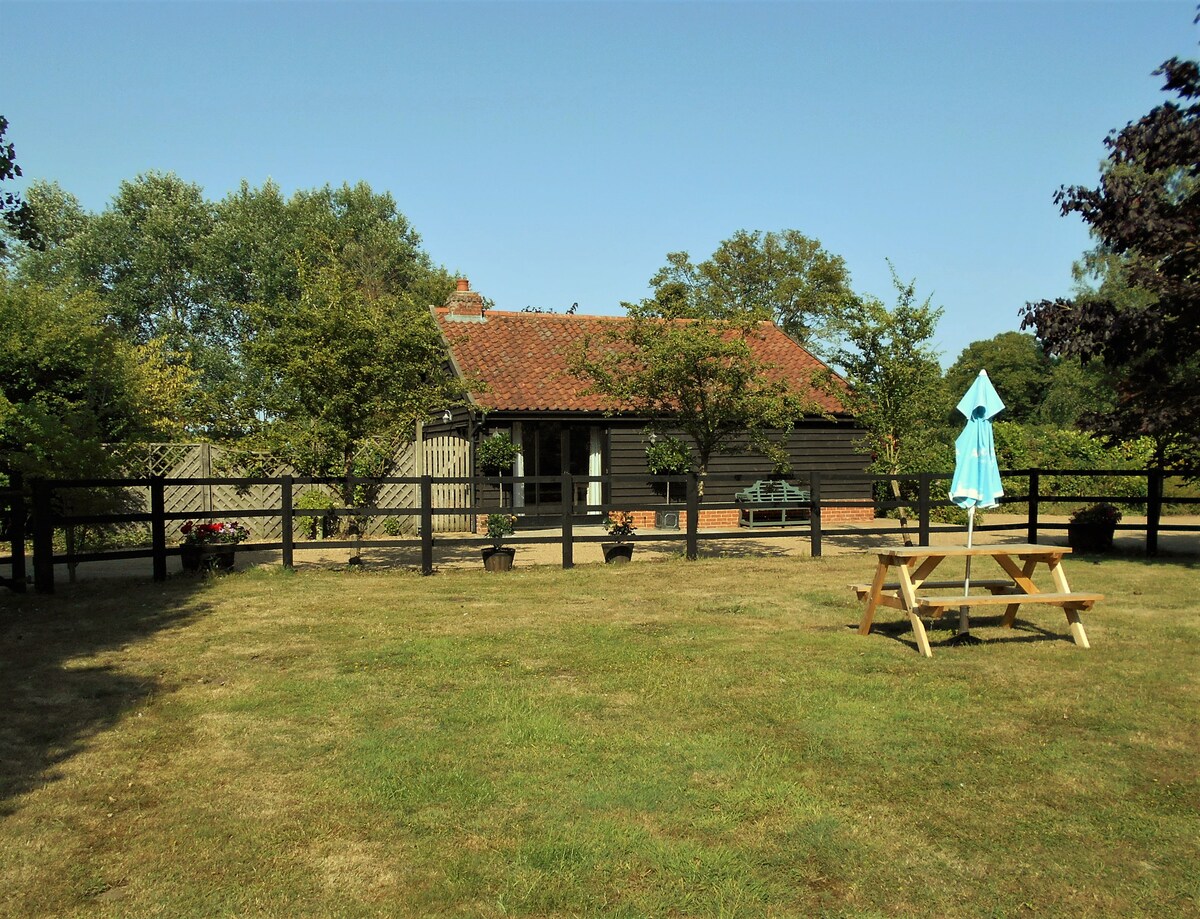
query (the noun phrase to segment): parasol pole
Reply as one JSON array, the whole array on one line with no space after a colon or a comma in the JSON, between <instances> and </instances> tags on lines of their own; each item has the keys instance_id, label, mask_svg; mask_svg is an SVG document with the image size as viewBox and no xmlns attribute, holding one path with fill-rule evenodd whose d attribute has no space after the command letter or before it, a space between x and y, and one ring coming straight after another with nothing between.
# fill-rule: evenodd
<instances>
[{"instance_id":1,"label":"parasol pole","mask_svg":"<svg viewBox=\"0 0 1200 919\"><path fill-rule=\"evenodd\" d=\"M960 617L958 634L964 634L969 632L969 617L968 606L960 606ZM972 548L973 524L976 507L972 505L968 510L968 532L967 547ZM964 597L969 596L972 558L969 554L966 558L966 567L964 585Z\"/></svg>"}]
</instances>

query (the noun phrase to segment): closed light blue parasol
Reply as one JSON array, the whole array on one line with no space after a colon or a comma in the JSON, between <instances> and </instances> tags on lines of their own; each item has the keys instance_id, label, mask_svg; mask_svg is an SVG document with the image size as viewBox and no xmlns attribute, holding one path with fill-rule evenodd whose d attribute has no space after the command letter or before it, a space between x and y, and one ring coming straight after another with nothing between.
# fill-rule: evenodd
<instances>
[{"instance_id":1,"label":"closed light blue parasol","mask_svg":"<svg viewBox=\"0 0 1200 919\"><path fill-rule=\"evenodd\" d=\"M996 507L1003 494L991 420L1005 407L985 371L981 370L976 380L957 405L957 409L968 419L956 442L956 464L949 495L954 504L968 510L968 548L972 545L974 517L976 508ZM960 636L968 633L967 607L960 609ZM969 593L971 560L969 555L966 562L966 576L964 586L964 597Z\"/></svg>"}]
</instances>

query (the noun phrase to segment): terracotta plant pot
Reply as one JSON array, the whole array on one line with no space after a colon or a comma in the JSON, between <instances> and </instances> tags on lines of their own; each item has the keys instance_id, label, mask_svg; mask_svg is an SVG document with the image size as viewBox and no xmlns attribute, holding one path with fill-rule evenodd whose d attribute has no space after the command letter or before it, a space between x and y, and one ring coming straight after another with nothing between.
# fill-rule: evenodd
<instances>
[{"instance_id":1,"label":"terracotta plant pot","mask_svg":"<svg viewBox=\"0 0 1200 919\"><path fill-rule=\"evenodd\" d=\"M482 548L482 556L485 568L489 571L508 571L512 569L515 552L515 548L509 547L489 547Z\"/></svg>"},{"instance_id":2,"label":"terracotta plant pot","mask_svg":"<svg viewBox=\"0 0 1200 919\"><path fill-rule=\"evenodd\" d=\"M624 564L630 562L634 547L632 543L603 543L601 544L606 564Z\"/></svg>"},{"instance_id":3,"label":"terracotta plant pot","mask_svg":"<svg viewBox=\"0 0 1200 919\"><path fill-rule=\"evenodd\" d=\"M229 571L234 569L236 545L182 545L180 554L183 570L191 572L206 571Z\"/></svg>"},{"instance_id":4,"label":"terracotta plant pot","mask_svg":"<svg viewBox=\"0 0 1200 919\"><path fill-rule=\"evenodd\" d=\"M1115 531L1115 525L1110 524L1084 523L1073 522L1068 524L1068 543L1072 549L1083 552L1103 552L1112 550Z\"/></svg>"}]
</instances>

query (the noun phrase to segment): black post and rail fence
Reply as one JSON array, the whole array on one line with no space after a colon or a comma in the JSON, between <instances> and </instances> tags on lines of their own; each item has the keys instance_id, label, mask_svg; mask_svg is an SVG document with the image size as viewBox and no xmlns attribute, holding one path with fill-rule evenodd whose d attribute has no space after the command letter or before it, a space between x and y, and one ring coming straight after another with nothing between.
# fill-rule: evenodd
<instances>
[{"instance_id":1,"label":"black post and rail fence","mask_svg":"<svg viewBox=\"0 0 1200 919\"><path fill-rule=\"evenodd\" d=\"M808 499L782 508L805 512L808 519L769 529L700 529L701 511L742 510L743 504L711 496L728 495L750 483L712 474L701 483L695 475L651 479L646 476L517 476L449 478L431 476L353 480L287 476L269 478L33 480L27 493L19 481L0 492L0 518L9 555L0 560L10 571L0 584L18 592L25 590L27 542L32 541L32 579L37 592L53 592L56 565L150 558L153 579L167 579L169 558L182 552L173 535L186 520L239 520L253 528L255 518L278 520L279 538L242 543L238 551L277 551L283 567L293 568L298 549L406 548L419 550L419 569L426 576L435 572L435 548L453 541L456 546L489 544L487 537L438 534L434 522L444 516L467 517L471 522L495 512L537 516L537 525L519 524L520 535L505 538L506 545L560 543L562 568L573 568L577 545L612 541L610 536L588 531L613 511L683 511L683 529L635 533L626 542L682 542L685 557L697 558L701 542L712 539L808 537L812 556L821 556L824 540L848 535L898 538L895 522L871 523L870 517L901 510L908 518L908 539L926 546L936 533L963 533L963 524L939 522L951 502L933 498L936 484L949 482L949 473L922 473L902 476L852 475L813 471L797 478L808 490ZM1117 529L1144 531L1146 555L1157 555L1161 533L1200 532L1198 525L1163 520L1166 502L1187 514L1200 498L1163 493L1167 478L1196 479L1197 472L1035 469L1003 472L1007 492L998 511L1018 512L1023 520L989 523L985 516L975 524L976 532L1010 531L1036 544L1043 533L1065 530L1066 524L1043 519L1044 504L1079 506L1105 501L1128 511L1145 512L1146 522L1119 524ZM267 507L167 511L169 489L199 485L269 486L279 489L280 499ZM317 509L296 508L295 495L298 487L344 488L358 484L412 486L417 499L406 507L351 506ZM397 517L414 519L415 536L296 540L297 520L330 515L345 518ZM65 551L56 536L71 527L131 525L143 525L148 529L149 545L99 551ZM130 513L71 513L64 496L81 489L127 489L146 493L145 511ZM685 485L683 505L640 497L591 503L580 498L596 483L605 497L651 486ZM1064 477L1084 477L1090 482L1134 479L1136 487L1105 489L1110 493L1060 495L1053 484ZM504 494L535 493L542 486L552 487L561 499L538 507L502 506ZM476 499L448 507L434 504L435 490L453 486ZM841 509L850 509L864 520L847 524ZM893 479L901 485L901 498L879 497L891 493ZM1013 483L1027 482L1025 493L1016 493Z\"/></svg>"}]
</instances>

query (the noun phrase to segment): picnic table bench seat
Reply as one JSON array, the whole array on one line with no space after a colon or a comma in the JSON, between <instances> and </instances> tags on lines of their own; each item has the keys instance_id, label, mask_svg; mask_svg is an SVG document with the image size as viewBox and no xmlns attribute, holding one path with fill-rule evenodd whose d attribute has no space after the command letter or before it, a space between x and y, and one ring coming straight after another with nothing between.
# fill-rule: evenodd
<instances>
[{"instance_id":1,"label":"picnic table bench seat","mask_svg":"<svg viewBox=\"0 0 1200 919\"><path fill-rule=\"evenodd\" d=\"M1103 594L1074 592L1066 593L1046 593L1040 592L1031 594L1023 593L1002 593L993 595L953 596L922 596L917 598L916 604L919 611L932 614L935 618L947 609L991 605L1011 606L1031 604L1048 604L1061 606L1065 609L1089 609L1097 602L1104 599Z\"/></svg>"},{"instance_id":2,"label":"picnic table bench seat","mask_svg":"<svg viewBox=\"0 0 1200 919\"><path fill-rule=\"evenodd\" d=\"M999 594L1011 592L1014 588L1010 579L972 579L970 583L971 588L987 589L993 594ZM961 589L964 583L962 579L939 581L926 581L921 584L921 589L948 590ZM872 585L867 583L849 585L856 592L858 600L865 600L871 592ZM882 584L881 591L900 591L901 585L897 582L890 582Z\"/></svg>"},{"instance_id":3,"label":"picnic table bench seat","mask_svg":"<svg viewBox=\"0 0 1200 919\"><path fill-rule=\"evenodd\" d=\"M811 511L807 505L811 498L810 491L781 480L760 480L735 494L734 501L744 506L740 508L739 525L747 527L770 526L784 526L809 520Z\"/></svg>"}]
</instances>

